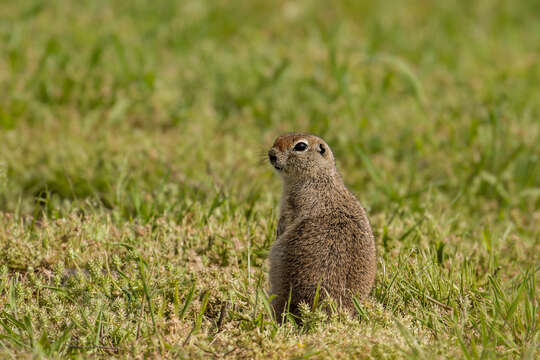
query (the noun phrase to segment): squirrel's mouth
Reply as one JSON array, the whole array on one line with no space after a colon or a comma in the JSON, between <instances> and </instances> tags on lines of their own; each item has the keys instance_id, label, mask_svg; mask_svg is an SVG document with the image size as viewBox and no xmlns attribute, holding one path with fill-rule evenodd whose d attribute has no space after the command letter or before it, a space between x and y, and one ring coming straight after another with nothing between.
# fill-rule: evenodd
<instances>
[{"instance_id":1,"label":"squirrel's mouth","mask_svg":"<svg viewBox=\"0 0 540 360\"><path fill-rule=\"evenodd\" d=\"M268 152L269 161L274 168L279 171L283 170L283 167L278 164L278 158L274 150L272 149Z\"/></svg>"}]
</instances>

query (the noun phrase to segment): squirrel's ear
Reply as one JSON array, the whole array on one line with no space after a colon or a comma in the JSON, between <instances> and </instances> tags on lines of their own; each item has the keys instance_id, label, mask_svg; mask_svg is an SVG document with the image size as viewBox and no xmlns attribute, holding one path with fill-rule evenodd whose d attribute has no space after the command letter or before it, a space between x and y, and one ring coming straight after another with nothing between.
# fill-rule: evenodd
<instances>
[{"instance_id":1,"label":"squirrel's ear","mask_svg":"<svg viewBox=\"0 0 540 360\"><path fill-rule=\"evenodd\" d=\"M319 144L319 151L322 156L324 154L326 150L323 144Z\"/></svg>"}]
</instances>

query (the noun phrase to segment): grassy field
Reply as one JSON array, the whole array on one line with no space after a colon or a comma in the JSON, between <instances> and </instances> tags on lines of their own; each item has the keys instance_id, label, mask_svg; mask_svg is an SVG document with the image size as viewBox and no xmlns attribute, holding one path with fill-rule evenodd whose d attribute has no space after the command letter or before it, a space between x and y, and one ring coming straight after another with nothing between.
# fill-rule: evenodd
<instances>
[{"instance_id":1,"label":"grassy field","mask_svg":"<svg viewBox=\"0 0 540 360\"><path fill-rule=\"evenodd\" d=\"M269 358L536 358L540 357L540 5L539 1L406 1L402 2L326 1L56 1L0 1L0 358L62 357ZM281 183L263 157L275 137L290 130L317 133L331 145L346 183L367 208L376 236L378 255L377 283L369 299L359 304L356 318L305 308L302 325L273 323L268 308L267 255L274 238Z\"/></svg>"}]
</instances>

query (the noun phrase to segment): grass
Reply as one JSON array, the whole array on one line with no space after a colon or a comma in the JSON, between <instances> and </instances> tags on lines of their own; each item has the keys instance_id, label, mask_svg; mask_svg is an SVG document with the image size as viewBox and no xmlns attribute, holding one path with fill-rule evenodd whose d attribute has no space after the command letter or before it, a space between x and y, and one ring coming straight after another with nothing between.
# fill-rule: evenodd
<instances>
[{"instance_id":1,"label":"grass","mask_svg":"<svg viewBox=\"0 0 540 360\"><path fill-rule=\"evenodd\" d=\"M539 358L540 220L540 9L537 1L380 2L266 1L233 2L223 1L0 1L0 319L0 358L110 357L251 358ZM338 313L329 316L308 306L303 309L303 327L287 321L280 327L271 318L267 288L267 256L274 237L280 190L279 180L261 158L277 134L292 130L313 132L325 138L332 147L345 180L367 209L377 238L378 272L376 285L369 300L354 302L359 314L352 319Z\"/></svg>"}]
</instances>

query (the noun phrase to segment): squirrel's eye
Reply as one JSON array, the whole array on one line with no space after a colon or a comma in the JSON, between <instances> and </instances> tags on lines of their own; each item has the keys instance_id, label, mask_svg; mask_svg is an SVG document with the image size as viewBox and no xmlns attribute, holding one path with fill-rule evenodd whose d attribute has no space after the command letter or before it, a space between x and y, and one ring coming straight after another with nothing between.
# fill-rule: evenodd
<instances>
[{"instance_id":1,"label":"squirrel's eye","mask_svg":"<svg viewBox=\"0 0 540 360\"><path fill-rule=\"evenodd\" d=\"M295 151L304 151L308 148L308 144L304 142L301 141L296 144L293 149Z\"/></svg>"}]
</instances>

